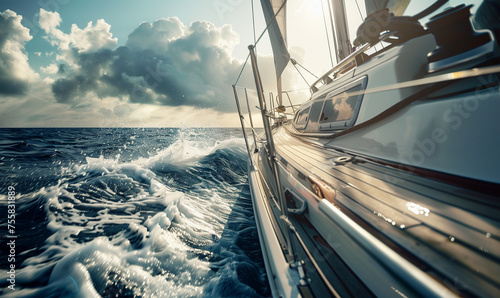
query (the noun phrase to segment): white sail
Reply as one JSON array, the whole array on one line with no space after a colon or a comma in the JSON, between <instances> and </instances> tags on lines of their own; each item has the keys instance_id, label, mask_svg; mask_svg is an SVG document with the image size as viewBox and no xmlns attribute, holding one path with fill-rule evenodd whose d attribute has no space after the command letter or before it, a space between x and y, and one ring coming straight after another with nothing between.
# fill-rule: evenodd
<instances>
[{"instance_id":1,"label":"white sail","mask_svg":"<svg viewBox=\"0 0 500 298\"><path fill-rule=\"evenodd\" d=\"M374 12L385 8L388 8L390 12L392 12L397 16L401 16L404 12L408 6L410 2L410 0L365 0L365 4L367 15L369 15Z\"/></svg>"},{"instance_id":2,"label":"white sail","mask_svg":"<svg viewBox=\"0 0 500 298\"><path fill-rule=\"evenodd\" d=\"M290 58L287 48L286 41L286 11L285 6L280 10L286 0L261 0L261 3L267 25L268 23L273 22L269 25L268 32L270 38L273 51L277 78L279 79ZM279 13L274 17L279 10Z\"/></svg>"}]
</instances>

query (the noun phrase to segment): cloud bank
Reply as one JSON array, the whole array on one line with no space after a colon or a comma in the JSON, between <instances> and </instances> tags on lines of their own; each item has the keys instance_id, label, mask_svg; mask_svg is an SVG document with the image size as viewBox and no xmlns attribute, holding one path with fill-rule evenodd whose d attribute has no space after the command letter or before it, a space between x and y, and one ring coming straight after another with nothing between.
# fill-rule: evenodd
<instances>
[{"instance_id":1,"label":"cloud bank","mask_svg":"<svg viewBox=\"0 0 500 298\"><path fill-rule=\"evenodd\" d=\"M29 30L21 24L22 17L9 9L0 14L0 107L0 126L162 126L178 126L184 123L204 126L219 125L239 126L231 87L241 70L242 62L232 57L232 51L239 42L239 37L228 24L218 27L207 21L197 21L187 25L175 16L151 22L143 22L131 32L123 46L118 46L118 41L111 32L111 26L102 19L88 23L83 29L74 24L66 33L60 27L62 19L59 13L39 9L39 27L44 34L43 38L55 48L49 52L33 52L37 57L53 57L48 65L39 68L39 74L30 67L24 45L32 39ZM272 56L258 56L264 83L274 81ZM246 68L239 85L253 87L253 78L250 74L250 66ZM265 86L266 91L273 87L275 83Z\"/></svg>"},{"instance_id":2,"label":"cloud bank","mask_svg":"<svg viewBox=\"0 0 500 298\"><path fill-rule=\"evenodd\" d=\"M0 95L20 95L25 93L29 89L29 84L34 82L39 77L31 68L28 62L28 58L24 50L25 43L32 39L28 29L21 24L22 16L18 15L10 9L0 13Z\"/></svg>"},{"instance_id":3,"label":"cloud bank","mask_svg":"<svg viewBox=\"0 0 500 298\"><path fill-rule=\"evenodd\" d=\"M58 13L40 10L40 26L47 34L46 38L53 46L57 46L61 51L58 73L63 75L52 84L52 91L57 102L73 104L78 102L90 92L94 93L100 98L111 96L118 96L129 103L144 103L171 106L193 106L201 108L211 108L221 111L232 111L234 107L228 103L233 100L230 86L241 68L241 63L231 57L231 52L240 39L228 24L218 28L208 22L200 21L194 22L187 26L175 17L158 20L152 23L142 23L130 34L124 46L116 48L117 41L110 32L110 25L103 20L98 20L94 25L91 21L83 30L73 25L70 33L67 34L58 29L61 19ZM55 67L44 68L44 72L55 72Z\"/></svg>"}]
</instances>

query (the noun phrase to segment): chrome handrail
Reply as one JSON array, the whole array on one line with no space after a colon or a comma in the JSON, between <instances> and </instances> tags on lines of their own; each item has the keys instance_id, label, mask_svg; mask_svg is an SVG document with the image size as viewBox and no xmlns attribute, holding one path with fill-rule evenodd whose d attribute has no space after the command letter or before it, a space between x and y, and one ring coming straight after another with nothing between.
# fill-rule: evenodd
<instances>
[{"instance_id":1,"label":"chrome handrail","mask_svg":"<svg viewBox=\"0 0 500 298\"><path fill-rule=\"evenodd\" d=\"M334 67L326 73L311 85L310 90L312 94L319 90L318 84L321 83L325 85L335 79L335 75L332 79L330 76L333 73L337 73L354 61L356 64L356 57L366 51L372 47L368 42L349 55L341 61ZM398 31L392 31L382 34L379 38L379 42L385 41L388 38L395 35Z\"/></svg>"}]
</instances>

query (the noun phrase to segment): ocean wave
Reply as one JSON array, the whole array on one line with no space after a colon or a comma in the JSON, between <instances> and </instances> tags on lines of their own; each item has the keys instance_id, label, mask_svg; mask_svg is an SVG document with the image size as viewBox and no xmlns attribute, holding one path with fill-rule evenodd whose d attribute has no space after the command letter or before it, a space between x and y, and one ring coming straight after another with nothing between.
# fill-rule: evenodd
<instances>
[{"instance_id":1,"label":"ocean wave","mask_svg":"<svg viewBox=\"0 0 500 298\"><path fill-rule=\"evenodd\" d=\"M21 232L19 242L30 244L20 248L22 264L16 275L17 288L15 295L28 296L111 296L178 297L235 295L252 297L269 294L258 243L248 188L246 184L246 158L241 138L226 135L226 131L183 130L162 141L170 144L163 149L149 140L155 133L130 130L127 137L121 136L115 140L108 140L99 147L81 147L60 157L60 163L38 161L43 167L49 165L57 168L58 177L32 186L36 179L30 178L29 192L25 192L19 187L19 215ZM89 131L76 134L65 134L65 138L91 138ZM0 285L5 289L5 271L0 276ZM52 136L48 146L52 146L57 138ZM15 167L10 160L5 167L11 169ZM5 290L0 290L1 295L14 295ZM138 148L142 150L139 157L135 152ZM42 144L37 150L45 150ZM106 133L107 138L115 135Z\"/></svg>"}]
</instances>

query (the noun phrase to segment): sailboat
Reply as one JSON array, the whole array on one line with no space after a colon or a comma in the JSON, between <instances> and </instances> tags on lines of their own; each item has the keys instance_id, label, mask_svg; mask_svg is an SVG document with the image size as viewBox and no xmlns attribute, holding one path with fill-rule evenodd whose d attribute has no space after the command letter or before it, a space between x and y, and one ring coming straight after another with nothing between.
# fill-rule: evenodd
<instances>
[{"instance_id":1,"label":"sailboat","mask_svg":"<svg viewBox=\"0 0 500 298\"><path fill-rule=\"evenodd\" d=\"M493 1L483 1L472 15L470 2L443 9L446 0L439 0L414 16L403 15L410 1L366 0L367 16L359 27L354 42L349 39L344 0L332 0L330 4L335 31L337 64L310 86L310 95L290 116L281 101L271 108L271 98L266 101L253 44L248 48L264 127L261 135L251 126L252 136L247 136L248 116L242 110L235 83L233 87L249 156L248 173L255 217L272 297L358 297L467 296L500 297L500 90L499 5ZM261 0L274 55L279 101L282 96L280 77L287 64L293 60L286 49L286 1Z\"/></svg>"}]
</instances>

